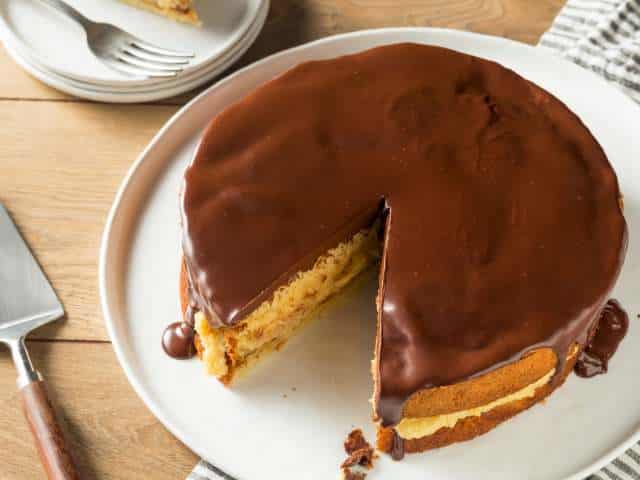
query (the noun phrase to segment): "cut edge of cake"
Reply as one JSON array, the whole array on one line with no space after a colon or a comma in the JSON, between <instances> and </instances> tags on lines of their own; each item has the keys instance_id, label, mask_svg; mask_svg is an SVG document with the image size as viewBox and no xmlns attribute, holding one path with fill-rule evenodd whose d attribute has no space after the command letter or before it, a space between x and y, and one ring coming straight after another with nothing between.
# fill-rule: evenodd
<instances>
[{"instance_id":1,"label":"cut edge of cake","mask_svg":"<svg viewBox=\"0 0 640 480\"><path fill-rule=\"evenodd\" d=\"M340 292L364 271L378 260L380 247L378 239L379 222L376 222L371 228L362 230L346 241L331 249L317 259L311 269L297 273L289 283L275 291L271 298L263 303L238 325L222 328L212 328L206 316L201 312L195 313L196 348L208 374L215 376L224 384L229 384L262 356L283 346L307 321L316 316L319 309L336 294ZM184 288L182 288L183 309L186 309Z\"/></svg>"}]
</instances>

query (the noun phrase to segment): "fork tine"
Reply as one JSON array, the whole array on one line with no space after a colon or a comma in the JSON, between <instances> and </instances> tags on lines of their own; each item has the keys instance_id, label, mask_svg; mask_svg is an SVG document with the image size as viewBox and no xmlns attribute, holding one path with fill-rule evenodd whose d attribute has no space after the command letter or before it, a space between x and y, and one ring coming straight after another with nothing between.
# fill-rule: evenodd
<instances>
[{"instance_id":1,"label":"fork tine","mask_svg":"<svg viewBox=\"0 0 640 480\"><path fill-rule=\"evenodd\" d=\"M141 68L124 62L115 58L107 62L111 67L117 70L130 76L132 75L137 77L148 78L167 78L174 77L178 74L175 72L166 72L152 71Z\"/></svg>"},{"instance_id":2,"label":"fork tine","mask_svg":"<svg viewBox=\"0 0 640 480\"><path fill-rule=\"evenodd\" d=\"M116 53L115 57L122 62L146 69L148 69L157 72L179 72L183 70L183 67L179 65L164 64L160 64L141 59L126 52Z\"/></svg>"},{"instance_id":3,"label":"fork tine","mask_svg":"<svg viewBox=\"0 0 640 480\"><path fill-rule=\"evenodd\" d=\"M140 49L148 52L171 57L186 58L192 58L195 56L193 53L181 52L158 47L136 38L130 42L130 44Z\"/></svg>"},{"instance_id":4,"label":"fork tine","mask_svg":"<svg viewBox=\"0 0 640 480\"><path fill-rule=\"evenodd\" d=\"M185 58L173 57L169 57L161 55L150 53L146 51L132 45L127 45L129 46L122 47L120 51L127 54L134 56L138 58L150 61L157 63L171 65L178 65L187 66L191 60Z\"/></svg>"}]
</instances>

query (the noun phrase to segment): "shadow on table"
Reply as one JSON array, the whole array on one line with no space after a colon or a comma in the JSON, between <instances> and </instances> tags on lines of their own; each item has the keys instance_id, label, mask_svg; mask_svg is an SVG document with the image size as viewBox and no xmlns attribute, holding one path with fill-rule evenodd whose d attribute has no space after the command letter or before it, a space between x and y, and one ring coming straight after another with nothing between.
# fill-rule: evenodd
<instances>
[{"instance_id":1,"label":"shadow on table","mask_svg":"<svg viewBox=\"0 0 640 480\"><path fill-rule=\"evenodd\" d=\"M271 0L269 13L263 29L254 43L238 62L227 70L223 75L223 77L247 65L272 54L307 42L316 38L314 34L308 2L304 0Z\"/></svg>"},{"instance_id":2,"label":"shadow on table","mask_svg":"<svg viewBox=\"0 0 640 480\"><path fill-rule=\"evenodd\" d=\"M274 53L294 47L318 38L322 36L311 20L310 6L307 0L271 0L270 8L266 22L261 32L251 47L236 63L221 74L197 88L184 94L158 103L177 105L182 105L207 88L234 72L254 62L264 58ZM328 12L328 15L333 15L333 12Z\"/></svg>"}]
</instances>

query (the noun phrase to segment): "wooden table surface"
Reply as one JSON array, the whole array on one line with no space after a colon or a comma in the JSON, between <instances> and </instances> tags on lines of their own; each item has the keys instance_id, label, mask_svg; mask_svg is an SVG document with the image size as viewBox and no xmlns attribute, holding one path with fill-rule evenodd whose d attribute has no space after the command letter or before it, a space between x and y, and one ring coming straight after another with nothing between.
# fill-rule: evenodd
<instances>
[{"instance_id":1,"label":"wooden table surface","mask_svg":"<svg viewBox=\"0 0 640 480\"><path fill-rule=\"evenodd\" d=\"M138 105L107 105L78 100L49 88L26 74L0 48L0 201L7 207L42 264L65 306L67 318L35 332L28 344L38 368L43 372L66 429L83 476L87 479L184 479L198 458L163 428L134 393L118 364L106 333L99 304L97 277L99 243L107 213L119 185L132 162L167 119L194 93L165 101ZM235 68L250 63L268 54L325 36L360 29L389 26L423 26L446 27L502 36L534 45L565 1L561 0L273 0L267 23L256 42ZM15 372L7 351L1 349L0 366L0 479L35 479L45 477L20 410L15 385Z\"/></svg>"}]
</instances>

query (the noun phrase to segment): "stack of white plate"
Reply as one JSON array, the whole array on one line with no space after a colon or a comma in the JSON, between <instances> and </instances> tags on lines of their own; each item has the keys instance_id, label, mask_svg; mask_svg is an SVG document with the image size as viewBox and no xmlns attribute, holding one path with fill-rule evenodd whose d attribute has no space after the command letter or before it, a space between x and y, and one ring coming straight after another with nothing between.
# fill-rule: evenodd
<instances>
[{"instance_id":1,"label":"stack of white plate","mask_svg":"<svg viewBox=\"0 0 640 480\"><path fill-rule=\"evenodd\" d=\"M147 79L128 77L104 65L92 55L87 46L82 27L39 0L2 0L0 4L0 38L12 58L32 75L50 86L76 96L97 101L129 103L158 100L186 92L210 80L221 73L237 60L255 40L264 25L269 7L269 0L226 0L214 1L204 0L196 3L202 23L200 27L177 23L160 16L133 8L116 0L65 0L91 19L114 24L139 37L157 45L176 50L193 52L195 56L189 66L176 77Z\"/></svg>"}]
</instances>

